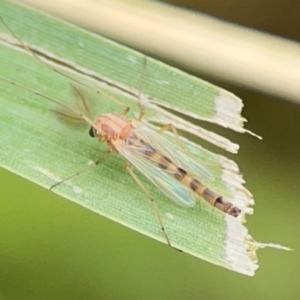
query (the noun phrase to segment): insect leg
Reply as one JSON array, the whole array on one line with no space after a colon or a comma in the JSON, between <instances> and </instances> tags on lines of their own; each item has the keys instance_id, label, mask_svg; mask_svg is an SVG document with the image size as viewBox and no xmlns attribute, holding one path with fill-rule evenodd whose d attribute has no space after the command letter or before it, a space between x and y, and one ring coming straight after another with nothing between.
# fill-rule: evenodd
<instances>
[{"instance_id":1,"label":"insect leg","mask_svg":"<svg viewBox=\"0 0 300 300\"><path fill-rule=\"evenodd\" d=\"M50 187L50 191L51 190L61 184L72 179L73 178L78 176L92 169L97 166L106 159L111 152L112 152L110 148L109 150L102 155L97 161L93 162L93 164L89 165L85 168L66 178L54 184Z\"/></svg>"},{"instance_id":2,"label":"insect leg","mask_svg":"<svg viewBox=\"0 0 300 300\"><path fill-rule=\"evenodd\" d=\"M126 161L126 169L131 176L134 180L139 186L146 195L150 201L156 215L159 225L169 247L175 248L172 245L171 246L170 240L165 230L161 217L158 207L154 199L148 191L144 186L136 175L131 168L129 163L130 162ZM174 248L176 249L177 250L181 250Z\"/></svg>"},{"instance_id":3,"label":"insect leg","mask_svg":"<svg viewBox=\"0 0 300 300\"><path fill-rule=\"evenodd\" d=\"M145 55L143 58L143 62L141 74L139 82L138 93L137 98L138 96L138 106L140 111L139 114L138 121L141 121L143 117L145 114L145 110L143 106L142 105L141 100L142 90L144 82L144 78L146 69L147 62L147 58Z\"/></svg>"},{"instance_id":4,"label":"insect leg","mask_svg":"<svg viewBox=\"0 0 300 300\"><path fill-rule=\"evenodd\" d=\"M2 16L0 16L0 21L7 29L10 33L23 48L27 51L36 59L53 71L67 78L80 85L90 89L94 91L98 94L104 97L113 103L114 103L119 106L124 108L125 114L131 109L119 101L115 99L109 95L99 90L97 90L89 85L76 79L69 75L53 67L47 60L43 59L39 56L38 52L30 48L30 46L26 45L27 44L21 41L21 40L8 25L4 20Z\"/></svg>"},{"instance_id":5,"label":"insect leg","mask_svg":"<svg viewBox=\"0 0 300 300\"><path fill-rule=\"evenodd\" d=\"M162 134L162 133L171 129L173 134L174 134L175 137L178 144L182 150L186 150L185 149L179 137L176 127L174 127L174 125L170 123L170 124L163 125L157 132L160 134Z\"/></svg>"}]
</instances>

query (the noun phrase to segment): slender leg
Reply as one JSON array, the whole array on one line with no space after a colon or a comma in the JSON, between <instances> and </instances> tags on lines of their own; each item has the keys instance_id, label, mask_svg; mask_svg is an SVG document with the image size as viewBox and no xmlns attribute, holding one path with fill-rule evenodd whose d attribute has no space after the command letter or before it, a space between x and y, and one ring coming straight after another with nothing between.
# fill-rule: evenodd
<instances>
[{"instance_id":1,"label":"slender leg","mask_svg":"<svg viewBox=\"0 0 300 300\"><path fill-rule=\"evenodd\" d=\"M144 82L145 70L146 70L147 60L146 56L144 56L143 59L143 64L140 79L138 91L138 106L140 111L138 119L138 121L141 121L144 115L145 115L145 111L142 105L141 100L142 91Z\"/></svg>"},{"instance_id":2,"label":"slender leg","mask_svg":"<svg viewBox=\"0 0 300 300\"><path fill-rule=\"evenodd\" d=\"M54 184L50 187L50 191L51 190L61 184L72 179L73 178L82 174L92 169L98 165L106 159L111 152L110 148L109 150L102 155L99 159L92 164L83 169L68 177Z\"/></svg>"},{"instance_id":3,"label":"slender leg","mask_svg":"<svg viewBox=\"0 0 300 300\"><path fill-rule=\"evenodd\" d=\"M122 113L125 117L130 110L130 107L125 107L123 112Z\"/></svg>"},{"instance_id":4,"label":"slender leg","mask_svg":"<svg viewBox=\"0 0 300 300\"><path fill-rule=\"evenodd\" d=\"M79 98L83 106L85 112L87 112L89 118L93 118L91 117L92 115L90 111L87 103L85 99L82 94L81 94L79 90L75 85L71 83L71 85L75 93Z\"/></svg>"},{"instance_id":5,"label":"slender leg","mask_svg":"<svg viewBox=\"0 0 300 300\"><path fill-rule=\"evenodd\" d=\"M148 197L154 210L156 216L160 227L162 231L168 245L169 246L177 250L182 251L178 249L173 247L170 242L169 238L165 230L161 217L158 207L154 199L147 190L136 175L131 168L129 163L130 162L126 161L126 169L131 176L134 180Z\"/></svg>"},{"instance_id":6,"label":"slender leg","mask_svg":"<svg viewBox=\"0 0 300 300\"><path fill-rule=\"evenodd\" d=\"M55 68L46 60L41 59L41 57L34 51L28 46L24 43L21 40L6 23L2 17L0 15L0 21L7 29L10 33L18 42L22 47L30 53L32 54L32 56L45 65L50 69L59 74L75 82L80 85L95 91L98 94L104 97L113 103L124 108L125 112L127 109L129 112L129 107L127 107L122 103L109 95L99 90L95 90L94 88L67 74Z\"/></svg>"},{"instance_id":7,"label":"slender leg","mask_svg":"<svg viewBox=\"0 0 300 300\"><path fill-rule=\"evenodd\" d=\"M182 150L186 150L185 149L180 139L176 128L171 124L165 124L167 125L163 125L157 132L160 134L161 134L166 131L171 129L175 137L178 144Z\"/></svg>"},{"instance_id":8,"label":"slender leg","mask_svg":"<svg viewBox=\"0 0 300 300\"><path fill-rule=\"evenodd\" d=\"M91 114L87 103L85 99L79 90L75 85L71 83L71 85L73 88L77 96L79 96L79 98L82 104L84 109L88 114L91 119ZM124 109L122 113L124 115L125 115L129 112L130 108L129 107L125 107L123 104L121 105ZM119 105L120 105L120 102L111 97L109 97L113 99L108 99ZM105 96L106 98L110 96Z\"/></svg>"}]
</instances>

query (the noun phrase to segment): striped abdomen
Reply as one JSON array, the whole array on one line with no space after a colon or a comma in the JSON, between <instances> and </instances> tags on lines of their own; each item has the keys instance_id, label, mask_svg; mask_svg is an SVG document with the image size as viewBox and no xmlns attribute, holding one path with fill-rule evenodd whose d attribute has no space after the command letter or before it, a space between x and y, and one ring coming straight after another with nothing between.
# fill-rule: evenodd
<instances>
[{"instance_id":1,"label":"striped abdomen","mask_svg":"<svg viewBox=\"0 0 300 300\"><path fill-rule=\"evenodd\" d=\"M145 156L149 158L150 160L177 180L186 186L190 187L195 193L206 200L209 204L230 215L235 217L239 216L241 210L235 206L231 203L225 200L219 195L214 192L204 185L197 179L194 178L183 169L175 165L168 157L164 156L158 151L150 145L141 140L131 141L135 144L139 143L143 145L142 149Z\"/></svg>"}]
</instances>

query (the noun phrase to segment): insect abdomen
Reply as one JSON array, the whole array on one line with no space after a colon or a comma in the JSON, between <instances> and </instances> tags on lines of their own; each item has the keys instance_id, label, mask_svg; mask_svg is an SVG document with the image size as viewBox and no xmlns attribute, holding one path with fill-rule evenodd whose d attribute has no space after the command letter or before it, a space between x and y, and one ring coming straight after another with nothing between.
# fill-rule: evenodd
<instances>
[{"instance_id":1,"label":"insect abdomen","mask_svg":"<svg viewBox=\"0 0 300 300\"><path fill-rule=\"evenodd\" d=\"M223 197L218 194L214 192L204 185L198 180L189 175L185 170L173 164L171 160L165 156L161 156L158 161L159 161L158 166L170 174L176 179L183 184L190 187L196 194L203 198L211 205L224 212L235 217L237 217L240 213L242 211L231 203L223 199ZM154 156L158 156L158 153L155 153Z\"/></svg>"},{"instance_id":2,"label":"insect abdomen","mask_svg":"<svg viewBox=\"0 0 300 300\"><path fill-rule=\"evenodd\" d=\"M236 217L240 214L241 210L235 206L231 203L223 199L223 197L214 192L204 185L199 181L196 179L190 177L189 180L190 180L190 184L189 184L193 191L203 198L209 203L213 206L224 212Z\"/></svg>"},{"instance_id":3,"label":"insect abdomen","mask_svg":"<svg viewBox=\"0 0 300 300\"><path fill-rule=\"evenodd\" d=\"M146 145L146 148L144 148L144 154L154 163L160 168L172 176L177 180L186 186L190 187L195 193L206 200L209 204L226 213L235 217L237 217L240 213L242 211L231 203L225 200L221 196L214 192L204 185L198 180L192 177L188 172L181 168L176 166L172 161L172 160L158 152L156 149L149 145ZM144 142L140 140L141 143L145 146Z\"/></svg>"}]
</instances>

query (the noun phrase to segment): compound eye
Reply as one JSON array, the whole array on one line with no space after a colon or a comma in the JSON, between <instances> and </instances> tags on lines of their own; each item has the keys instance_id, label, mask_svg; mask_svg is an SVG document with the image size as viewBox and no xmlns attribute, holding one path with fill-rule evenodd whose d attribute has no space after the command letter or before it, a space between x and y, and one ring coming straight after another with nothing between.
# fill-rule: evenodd
<instances>
[{"instance_id":1,"label":"compound eye","mask_svg":"<svg viewBox=\"0 0 300 300\"><path fill-rule=\"evenodd\" d=\"M97 136L96 131L94 127L90 127L89 134L92 138L93 136L93 138Z\"/></svg>"}]
</instances>

